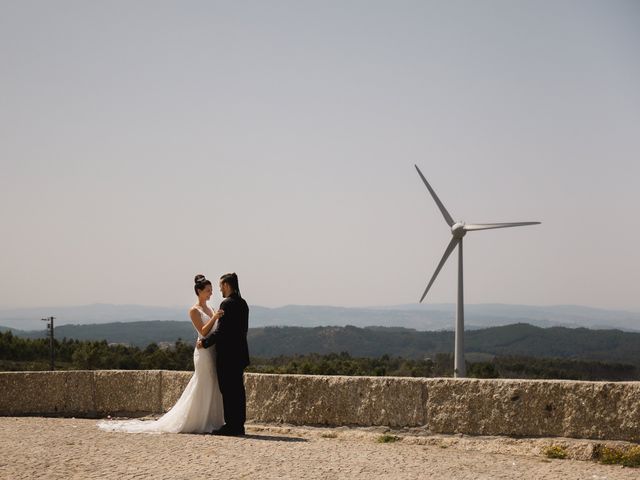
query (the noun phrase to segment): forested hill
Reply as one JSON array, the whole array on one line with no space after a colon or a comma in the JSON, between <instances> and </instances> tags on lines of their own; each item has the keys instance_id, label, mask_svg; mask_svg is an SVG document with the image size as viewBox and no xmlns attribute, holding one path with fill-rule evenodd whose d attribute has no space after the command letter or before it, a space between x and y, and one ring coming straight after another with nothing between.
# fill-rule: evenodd
<instances>
[{"instance_id":1,"label":"forested hill","mask_svg":"<svg viewBox=\"0 0 640 480\"><path fill-rule=\"evenodd\" d=\"M252 354L258 356L273 356L277 354L286 354L348 352L353 356L375 357L386 354L408 358L417 358L437 353L452 352L454 343L454 333L449 331L437 332L419 332L408 329L372 327L362 329L348 326L342 327L295 328L291 327L255 329L250 334ZM465 349L468 354L475 353L502 356L506 355L575 358L628 363L640 366L640 334L611 330L572 329L563 327L541 328L525 324L509 325L465 332Z\"/></svg>"},{"instance_id":2,"label":"forested hill","mask_svg":"<svg viewBox=\"0 0 640 480\"><path fill-rule=\"evenodd\" d=\"M316 353L322 354L346 352L355 357L378 357L385 354L410 358L420 358L438 353L447 353L453 350L454 338L452 331L426 332L403 328L370 327L364 328L348 327L266 327L249 329L249 342L252 355L262 357ZM562 327L542 328L520 323L465 332L465 350L469 354L575 358L627 363L640 366L640 333L623 332L618 330L593 330L582 328L575 329ZM69 338L84 340L106 340L112 343L126 343L143 347L154 342L174 342L179 338L190 342L196 337L193 328L189 322L147 321L93 325L66 325L56 328L56 339ZM14 330L14 334L32 338L43 337L45 332L22 332Z\"/></svg>"},{"instance_id":3,"label":"forested hill","mask_svg":"<svg viewBox=\"0 0 640 480\"><path fill-rule=\"evenodd\" d=\"M54 332L57 339L66 338L80 340L106 340L110 343L121 343L134 345L140 347L145 347L151 343L174 342L179 339L187 341L195 340L196 333L191 323L183 321L139 321L135 322L118 322L99 324L75 325L66 325L56 326ZM47 331L23 331L10 329L14 335L26 338L40 338L46 336Z\"/></svg>"}]
</instances>

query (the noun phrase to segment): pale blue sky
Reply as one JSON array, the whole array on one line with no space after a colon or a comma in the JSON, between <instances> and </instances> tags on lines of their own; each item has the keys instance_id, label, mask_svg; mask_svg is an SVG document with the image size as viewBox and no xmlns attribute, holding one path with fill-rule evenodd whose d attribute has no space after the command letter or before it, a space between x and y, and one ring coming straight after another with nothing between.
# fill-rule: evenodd
<instances>
[{"instance_id":1,"label":"pale blue sky","mask_svg":"<svg viewBox=\"0 0 640 480\"><path fill-rule=\"evenodd\" d=\"M640 311L639 195L640 107L640 1L171 1L0 1L0 307L73 305L97 302L178 305L193 302L192 278L198 271L215 278L225 271L237 271L249 303L262 305L307 304L362 306L410 303L418 299L449 241L449 230L412 166L417 162L455 219L469 222L542 221L540 226L472 233L465 238L465 291L467 303L575 304ZM425 301L454 302L456 262L453 255Z\"/></svg>"}]
</instances>

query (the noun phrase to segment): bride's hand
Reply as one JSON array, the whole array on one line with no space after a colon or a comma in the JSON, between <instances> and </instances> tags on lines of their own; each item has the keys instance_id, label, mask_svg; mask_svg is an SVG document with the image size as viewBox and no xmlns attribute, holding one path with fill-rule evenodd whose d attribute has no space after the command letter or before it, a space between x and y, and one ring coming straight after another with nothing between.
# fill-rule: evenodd
<instances>
[{"instance_id":1,"label":"bride's hand","mask_svg":"<svg viewBox=\"0 0 640 480\"><path fill-rule=\"evenodd\" d=\"M213 318L216 320L217 320L223 316L224 314L224 310L219 310L216 312L215 313Z\"/></svg>"}]
</instances>

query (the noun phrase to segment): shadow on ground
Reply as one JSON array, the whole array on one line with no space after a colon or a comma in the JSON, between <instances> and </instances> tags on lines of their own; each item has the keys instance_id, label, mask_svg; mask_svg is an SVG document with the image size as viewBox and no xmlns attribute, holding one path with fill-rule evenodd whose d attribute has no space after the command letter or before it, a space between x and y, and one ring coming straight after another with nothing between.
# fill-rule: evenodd
<instances>
[{"instance_id":1,"label":"shadow on ground","mask_svg":"<svg viewBox=\"0 0 640 480\"><path fill-rule=\"evenodd\" d=\"M247 434L242 437L243 438L254 440L278 441L287 442L307 442L308 440L303 438L297 437L267 435Z\"/></svg>"}]
</instances>

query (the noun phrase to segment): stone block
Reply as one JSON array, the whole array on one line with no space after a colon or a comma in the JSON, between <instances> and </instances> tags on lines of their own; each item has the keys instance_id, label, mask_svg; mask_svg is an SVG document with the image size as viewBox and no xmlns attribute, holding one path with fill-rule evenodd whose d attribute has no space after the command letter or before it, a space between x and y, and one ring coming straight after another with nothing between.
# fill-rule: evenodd
<instances>
[{"instance_id":1,"label":"stone block","mask_svg":"<svg viewBox=\"0 0 640 480\"><path fill-rule=\"evenodd\" d=\"M169 371L163 370L161 373L161 407L163 412L168 411L177 401L183 392L193 375L193 371Z\"/></svg>"},{"instance_id":2,"label":"stone block","mask_svg":"<svg viewBox=\"0 0 640 480\"><path fill-rule=\"evenodd\" d=\"M570 437L600 439L615 439L640 442L640 382L564 382L562 394L563 408L562 417L563 435Z\"/></svg>"},{"instance_id":3,"label":"stone block","mask_svg":"<svg viewBox=\"0 0 640 480\"><path fill-rule=\"evenodd\" d=\"M429 396L426 406L429 430L436 433L462 433L480 435L513 435L518 436L537 435L544 430L551 436L562 435L562 408L558 399L561 388L557 383L547 381L543 392L537 383L515 380L432 379L428 381Z\"/></svg>"},{"instance_id":4,"label":"stone block","mask_svg":"<svg viewBox=\"0 0 640 480\"><path fill-rule=\"evenodd\" d=\"M5 415L50 414L64 413L65 401L65 372L7 372L0 375L0 414Z\"/></svg>"},{"instance_id":5,"label":"stone block","mask_svg":"<svg viewBox=\"0 0 640 480\"><path fill-rule=\"evenodd\" d=\"M98 415L112 414L117 415L141 415L162 412L161 389L161 378L162 372L158 370L131 371L105 370L105 371L94 371L95 397L96 411Z\"/></svg>"},{"instance_id":6,"label":"stone block","mask_svg":"<svg viewBox=\"0 0 640 480\"><path fill-rule=\"evenodd\" d=\"M68 416L95 417L96 413L95 402L94 375L94 371L67 371L62 372L64 380L64 400L63 413Z\"/></svg>"},{"instance_id":7,"label":"stone block","mask_svg":"<svg viewBox=\"0 0 640 480\"><path fill-rule=\"evenodd\" d=\"M406 426L418 426L425 423L423 408L423 389L420 379L384 377L356 377L289 375L246 374L248 418L255 421L316 425L357 425L361 426L384 425L395 427Z\"/></svg>"},{"instance_id":8,"label":"stone block","mask_svg":"<svg viewBox=\"0 0 640 480\"><path fill-rule=\"evenodd\" d=\"M633 441L640 439L640 382L617 383L540 380L483 380L461 379L427 379L429 395L425 410L429 429L435 433L464 433L474 435L553 436L599 439L613 439Z\"/></svg>"}]
</instances>

